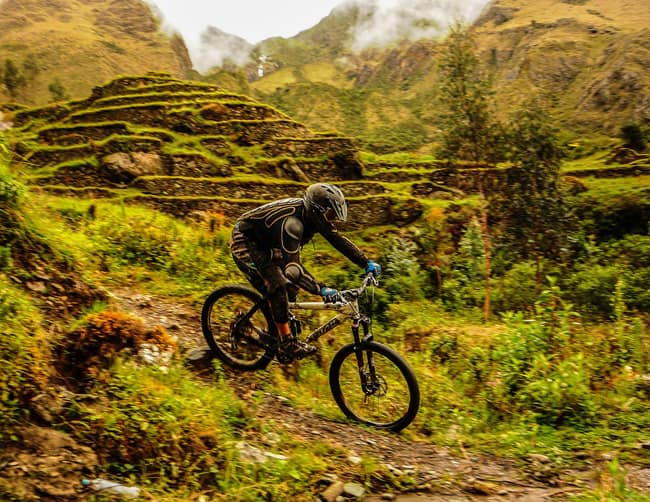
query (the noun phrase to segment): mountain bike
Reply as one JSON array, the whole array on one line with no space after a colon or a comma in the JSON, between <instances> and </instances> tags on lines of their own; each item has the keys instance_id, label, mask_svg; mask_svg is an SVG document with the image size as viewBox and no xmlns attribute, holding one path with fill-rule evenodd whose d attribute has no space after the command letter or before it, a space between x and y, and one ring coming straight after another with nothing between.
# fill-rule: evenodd
<instances>
[{"instance_id":1,"label":"mountain bike","mask_svg":"<svg viewBox=\"0 0 650 502\"><path fill-rule=\"evenodd\" d=\"M420 393L416 377L406 361L390 347L373 340L370 317L361 311L359 300L369 286L379 285L373 274L366 274L359 288L340 291L328 302L290 302L292 331L299 337L301 331L299 322L292 313L299 310L322 311L333 311L337 314L305 337L306 343L312 343L346 321L351 321L352 342L342 347L333 357L329 370L329 386L337 405L349 419L378 428L397 432L409 425L417 414L420 402ZM225 364L236 369L252 371L265 368L277 355L278 339L267 299L250 287L242 285L227 285L217 289L206 298L202 311L202 332L213 354Z\"/></svg>"}]
</instances>

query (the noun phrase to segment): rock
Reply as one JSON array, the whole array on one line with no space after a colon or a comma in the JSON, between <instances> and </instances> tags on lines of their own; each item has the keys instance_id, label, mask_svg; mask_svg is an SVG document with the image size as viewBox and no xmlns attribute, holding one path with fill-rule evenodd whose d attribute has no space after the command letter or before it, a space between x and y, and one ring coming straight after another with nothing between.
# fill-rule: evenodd
<instances>
[{"instance_id":1,"label":"rock","mask_svg":"<svg viewBox=\"0 0 650 502\"><path fill-rule=\"evenodd\" d=\"M161 157L157 153L135 152L131 153L121 152L117 152L106 156L101 159L102 169L110 180L118 183L129 182L141 176L154 175L164 175Z\"/></svg>"},{"instance_id":2,"label":"rock","mask_svg":"<svg viewBox=\"0 0 650 502\"><path fill-rule=\"evenodd\" d=\"M208 369L212 368L212 361L214 356L211 351L208 347L200 347L189 350L186 354L185 357L185 363L193 368L201 370Z\"/></svg>"},{"instance_id":3,"label":"rock","mask_svg":"<svg viewBox=\"0 0 650 502\"><path fill-rule=\"evenodd\" d=\"M357 483L345 483L343 488L343 492L347 495L359 499L361 499L365 493L365 488L361 485Z\"/></svg>"},{"instance_id":4,"label":"rock","mask_svg":"<svg viewBox=\"0 0 650 502\"><path fill-rule=\"evenodd\" d=\"M30 291L37 293L43 293L47 290L46 285L43 281L27 281L26 286Z\"/></svg>"},{"instance_id":5,"label":"rock","mask_svg":"<svg viewBox=\"0 0 650 502\"><path fill-rule=\"evenodd\" d=\"M362 461L362 458L358 456L354 455L350 455L349 457L348 455L348 460L351 464L355 465L359 465Z\"/></svg>"},{"instance_id":6,"label":"rock","mask_svg":"<svg viewBox=\"0 0 650 502\"><path fill-rule=\"evenodd\" d=\"M463 491L470 493L481 495L494 495L498 493L501 488L497 485L493 483L483 481L471 478L467 482L462 485Z\"/></svg>"},{"instance_id":7,"label":"rock","mask_svg":"<svg viewBox=\"0 0 650 502\"><path fill-rule=\"evenodd\" d=\"M275 432L270 431L272 432L269 432L263 436L264 443L271 446L274 446L280 443L281 439L280 435Z\"/></svg>"},{"instance_id":8,"label":"rock","mask_svg":"<svg viewBox=\"0 0 650 502\"><path fill-rule=\"evenodd\" d=\"M341 481L335 481L324 491L320 495L321 500L325 502L335 502L338 497L344 492L344 483Z\"/></svg>"},{"instance_id":9,"label":"rock","mask_svg":"<svg viewBox=\"0 0 650 502\"><path fill-rule=\"evenodd\" d=\"M279 460L283 461L289 459L286 456L265 451L255 447L243 441L241 441L236 444L237 450L238 448L242 460L254 463L265 463L269 459Z\"/></svg>"},{"instance_id":10,"label":"rock","mask_svg":"<svg viewBox=\"0 0 650 502\"><path fill-rule=\"evenodd\" d=\"M531 461L541 463L543 464L552 462L551 461L551 460L548 456L541 454L536 454L532 453L534 454L529 454L528 457Z\"/></svg>"},{"instance_id":11,"label":"rock","mask_svg":"<svg viewBox=\"0 0 650 502\"><path fill-rule=\"evenodd\" d=\"M334 473L325 473L322 477L318 479L316 483L321 486L329 486L333 484L334 483L339 481L338 476Z\"/></svg>"}]
</instances>

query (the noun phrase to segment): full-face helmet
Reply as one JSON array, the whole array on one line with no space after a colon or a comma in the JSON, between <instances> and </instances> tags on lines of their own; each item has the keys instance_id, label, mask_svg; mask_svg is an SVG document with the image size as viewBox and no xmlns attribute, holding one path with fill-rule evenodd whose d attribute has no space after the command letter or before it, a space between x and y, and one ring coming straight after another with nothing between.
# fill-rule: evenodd
<instances>
[{"instance_id":1,"label":"full-face helmet","mask_svg":"<svg viewBox=\"0 0 650 502\"><path fill-rule=\"evenodd\" d=\"M347 207L343 193L339 188L333 185L324 183L317 183L309 186L306 191L304 198L305 204L309 213L319 217L330 223L338 221L344 223L347 219Z\"/></svg>"}]
</instances>

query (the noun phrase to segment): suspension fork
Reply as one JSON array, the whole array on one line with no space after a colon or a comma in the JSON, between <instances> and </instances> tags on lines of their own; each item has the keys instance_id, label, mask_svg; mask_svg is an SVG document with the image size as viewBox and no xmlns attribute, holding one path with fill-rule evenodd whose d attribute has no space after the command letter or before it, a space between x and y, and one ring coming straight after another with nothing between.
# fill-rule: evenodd
<instances>
[{"instance_id":1,"label":"suspension fork","mask_svg":"<svg viewBox=\"0 0 650 502\"><path fill-rule=\"evenodd\" d=\"M364 350L363 347L366 343L373 341L373 336L370 330L370 320L367 316L362 316L353 320L352 325L352 330L354 341L354 350L357 362L361 386L364 394L369 395L376 391L379 387L377 380L375 367L373 358L373 354L371 350ZM359 325L361 325L363 330L363 339L360 338ZM364 360L364 353L367 360L367 372Z\"/></svg>"}]
</instances>

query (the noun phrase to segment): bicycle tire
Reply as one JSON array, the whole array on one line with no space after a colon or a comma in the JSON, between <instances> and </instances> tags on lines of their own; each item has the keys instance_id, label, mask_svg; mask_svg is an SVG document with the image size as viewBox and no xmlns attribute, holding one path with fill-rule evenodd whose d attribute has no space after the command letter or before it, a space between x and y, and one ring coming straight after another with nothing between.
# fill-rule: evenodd
<instances>
[{"instance_id":1,"label":"bicycle tire","mask_svg":"<svg viewBox=\"0 0 650 502\"><path fill-rule=\"evenodd\" d=\"M231 325L262 299L258 292L246 286L240 285L228 285L219 288L212 292L206 299L203 306L201 315L202 331L205 339L213 354L228 366L242 370L251 371L265 368L274 357L275 351L269 342L272 338L270 329L273 325L270 311L266 305L262 306L251 318L244 328L248 332L240 337L233 336Z\"/></svg>"},{"instance_id":2,"label":"bicycle tire","mask_svg":"<svg viewBox=\"0 0 650 502\"><path fill-rule=\"evenodd\" d=\"M377 342L363 342L359 347L349 343L338 351L333 360L329 372L330 388L337 405L348 418L376 428L399 432L410 424L416 416L420 406L420 390L415 375L406 361L395 350ZM363 371L368 375L368 355L371 354L381 386L373 392L365 393L362 387L357 357L359 350L363 360ZM378 404L387 405L380 410Z\"/></svg>"}]
</instances>

